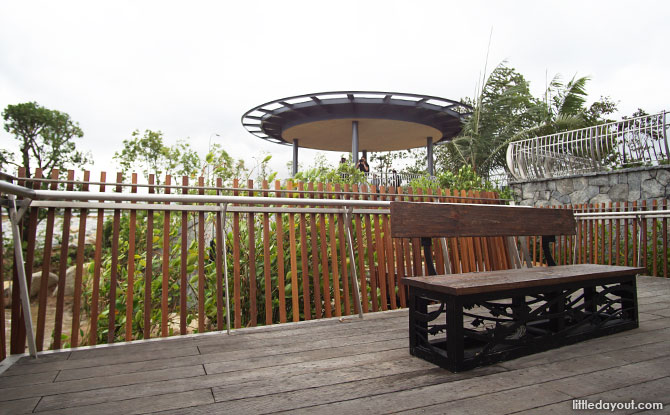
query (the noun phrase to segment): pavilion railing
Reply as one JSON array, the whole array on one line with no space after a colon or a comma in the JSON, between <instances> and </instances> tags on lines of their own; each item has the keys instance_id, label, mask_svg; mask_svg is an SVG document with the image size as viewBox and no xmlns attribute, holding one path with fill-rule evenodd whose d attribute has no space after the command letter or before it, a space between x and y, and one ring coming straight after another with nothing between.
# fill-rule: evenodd
<instances>
[{"instance_id":1,"label":"pavilion railing","mask_svg":"<svg viewBox=\"0 0 670 415\"><path fill-rule=\"evenodd\" d=\"M437 182L437 177L425 174L407 173L404 172L400 173L394 173L391 171L382 172L384 171L376 172L372 172L364 173L365 183L358 183L361 184L369 184L378 187L380 186L396 188L402 186L410 186L413 181L421 179L428 180L433 182ZM342 172L341 177L344 178L349 178L348 174Z\"/></svg>"},{"instance_id":2,"label":"pavilion railing","mask_svg":"<svg viewBox=\"0 0 670 415\"><path fill-rule=\"evenodd\" d=\"M129 184L120 173L112 183L103 172L98 181L91 180L88 171L77 181L72 170L67 172L67 180L60 180L56 170L48 180L37 170L33 178L11 178L13 185L0 181L0 197L13 215L24 213L19 223L28 293L32 289L31 309L37 351L222 330L229 324L234 328L342 316L405 307L407 294L399 279L406 275L423 275L425 265L418 240L390 239L388 206L391 200L433 201L463 203L502 203L494 193L350 185L276 182L271 190L268 182L255 189L253 181L225 188L220 180L208 187L202 177L195 183L185 176L178 185L168 176L158 185L153 174L147 184L139 184L134 173ZM25 352L27 327L19 289L20 264L15 261L10 220L5 215L0 222L0 283L13 287L10 298L0 297L0 357ZM510 267L510 262L501 240L460 238L448 241L447 262L439 243L434 244L438 270L451 263L452 272ZM5 310L9 313L11 323L5 328ZM5 300L11 300L11 308L5 308ZM55 286L48 282L54 273Z\"/></svg>"},{"instance_id":3,"label":"pavilion railing","mask_svg":"<svg viewBox=\"0 0 670 415\"><path fill-rule=\"evenodd\" d=\"M517 141L510 143L507 149L507 165L510 173L516 180L521 180L567 176L576 174L639 166L653 166L670 163L670 146L666 121L666 111L656 114L637 117L591 127Z\"/></svg>"}]
</instances>

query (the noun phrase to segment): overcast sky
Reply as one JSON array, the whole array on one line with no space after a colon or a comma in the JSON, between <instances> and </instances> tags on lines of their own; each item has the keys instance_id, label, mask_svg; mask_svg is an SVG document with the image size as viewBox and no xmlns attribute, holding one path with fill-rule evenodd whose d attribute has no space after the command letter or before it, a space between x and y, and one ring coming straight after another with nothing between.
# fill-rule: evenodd
<instances>
[{"instance_id":1,"label":"overcast sky","mask_svg":"<svg viewBox=\"0 0 670 415\"><path fill-rule=\"evenodd\" d=\"M95 161L92 172L117 170L112 156L135 129L162 130L168 144L188 138L197 151L205 153L209 140L220 143L234 156L252 162L252 155L268 152L274 155L272 167L286 178L292 148L269 143L247 133L239 121L242 114L256 105L287 96L336 90L361 90L407 92L457 99L474 96L475 86L484 69L489 36L492 31L488 71L504 60L527 78L535 95L541 95L547 79L558 73L568 80L574 75L592 77L587 89L592 102L604 94L619 103L619 116L630 114L639 107L651 113L665 109L670 86L668 42L670 2L664 1L388 1L264 1L124 2L18 1L0 0L0 107L30 101L68 113L83 129L86 135L77 145L91 152ZM8 148L15 141L4 130L0 132L0 147ZM316 151L301 150L300 163L309 164ZM335 161L340 153L328 154Z\"/></svg>"}]
</instances>

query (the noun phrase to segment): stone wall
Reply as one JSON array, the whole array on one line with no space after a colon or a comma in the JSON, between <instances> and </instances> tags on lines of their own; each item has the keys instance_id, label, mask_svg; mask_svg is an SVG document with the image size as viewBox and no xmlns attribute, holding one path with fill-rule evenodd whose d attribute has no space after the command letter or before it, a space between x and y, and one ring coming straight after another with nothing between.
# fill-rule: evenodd
<instances>
[{"instance_id":1,"label":"stone wall","mask_svg":"<svg viewBox=\"0 0 670 415\"><path fill-rule=\"evenodd\" d=\"M670 166L663 166L634 168L601 173L591 173L560 178L535 180L524 182L514 182L510 184L513 191L516 202L522 205L542 207L546 206L570 204L602 204L600 203L670 199Z\"/></svg>"}]
</instances>

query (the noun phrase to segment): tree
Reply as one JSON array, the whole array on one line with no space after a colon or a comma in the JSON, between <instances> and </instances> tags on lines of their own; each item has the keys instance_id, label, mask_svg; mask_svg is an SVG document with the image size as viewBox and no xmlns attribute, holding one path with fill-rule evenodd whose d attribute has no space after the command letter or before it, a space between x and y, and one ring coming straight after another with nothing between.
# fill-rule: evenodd
<instances>
[{"instance_id":1,"label":"tree","mask_svg":"<svg viewBox=\"0 0 670 415\"><path fill-rule=\"evenodd\" d=\"M545 91L544 104L546 109L543 119L536 125L522 131L510 139L514 140L547 135L582 128L612 121L603 117L617 111L616 104L608 97L602 97L587 108L585 104L587 99L586 85L590 79L589 77L573 77L569 82L564 84L561 80L560 75L556 75Z\"/></svg>"},{"instance_id":2,"label":"tree","mask_svg":"<svg viewBox=\"0 0 670 415\"><path fill-rule=\"evenodd\" d=\"M77 150L74 140L83 137L83 131L76 122L72 121L69 115L56 110L51 110L41 106L34 102L29 102L13 105L8 105L3 112L4 130L14 135L15 139L19 141L20 163L16 162L12 153L5 149L0 150L0 165L13 165L19 167L25 167L26 173L30 178L33 167L41 168L46 177L50 177L52 169L65 170L69 167L80 167L88 162L87 155Z\"/></svg>"},{"instance_id":3,"label":"tree","mask_svg":"<svg viewBox=\"0 0 670 415\"><path fill-rule=\"evenodd\" d=\"M504 62L495 68L485 82L481 92L474 100L464 100L475 107L472 116L465 122L461 134L449 143L435 147L436 164L439 170L444 170L456 173L462 166L469 165L480 176L488 178L490 172L505 166L504 150L510 138L520 132L535 125L546 117L545 109L541 102L533 97L529 89L529 85L525 78L513 68L508 67Z\"/></svg>"},{"instance_id":4,"label":"tree","mask_svg":"<svg viewBox=\"0 0 670 415\"><path fill-rule=\"evenodd\" d=\"M147 178L152 172L156 174L157 184L163 175L194 175L199 171L201 162L200 158L186 141L179 141L173 146L169 147L164 144L162 131L145 130L142 136L138 129L132 133L132 138L128 140L123 140L123 149L119 152L115 152L113 157L119 164L124 173L134 170L140 170Z\"/></svg>"}]
</instances>

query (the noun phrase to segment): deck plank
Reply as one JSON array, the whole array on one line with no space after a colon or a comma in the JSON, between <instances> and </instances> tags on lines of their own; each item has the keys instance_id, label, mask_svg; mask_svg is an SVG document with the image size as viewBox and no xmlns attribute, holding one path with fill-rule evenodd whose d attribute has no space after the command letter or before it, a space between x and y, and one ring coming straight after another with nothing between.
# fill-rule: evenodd
<instances>
[{"instance_id":1,"label":"deck plank","mask_svg":"<svg viewBox=\"0 0 670 415\"><path fill-rule=\"evenodd\" d=\"M116 387L108 387L90 386L85 390L69 393L61 392L55 395L43 397L39 407L51 409L75 406L81 406L101 402L108 402L133 397L150 397L156 394L165 393L175 393L199 389L205 387L213 387L244 384L262 377L285 377L296 374L335 370L341 368L348 368L359 365L378 364L408 357L404 349L397 348L381 352L319 359L313 356L306 356L295 363L278 362L265 367L258 367L254 371L246 370L228 371L219 374L186 378L176 376L160 381L149 381L139 384L132 384Z\"/></svg>"},{"instance_id":2,"label":"deck plank","mask_svg":"<svg viewBox=\"0 0 670 415\"><path fill-rule=\"evenodd\" d=\"M288 412L295 413L390 413L394 412L419 413L572 413L572 398L621 402L633 399L639 402L670 402L666 395L670 385L670 292L670 280L638 276L640 314L640 328L457 374L451 373L408 354L407 310L368 314L362 319L335 319L235 330L232 335L218 334L186 337L40 355L38 359L23 358L0 375L0 413L129 413L195 414Z\"/></svg>"}]
</instances>

